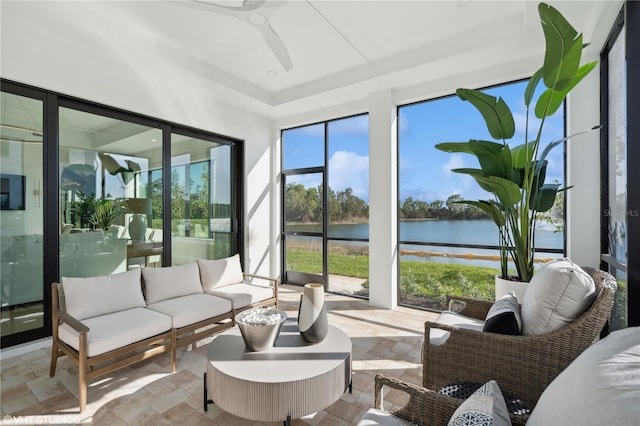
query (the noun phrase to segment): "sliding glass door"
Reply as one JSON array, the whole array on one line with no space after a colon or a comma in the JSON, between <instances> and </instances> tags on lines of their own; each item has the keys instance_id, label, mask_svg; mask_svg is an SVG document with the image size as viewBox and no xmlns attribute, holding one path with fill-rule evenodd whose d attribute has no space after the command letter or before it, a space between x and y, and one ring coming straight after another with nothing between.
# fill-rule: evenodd
<instances>
[{"instance_id":1,"label":"sliding glass door","mask_svg":"<svg viewBox=\"0 0 640 426\"><path fill-rule=\"evenodd\" d=\"M3 91L1 95L0 108L0 268L1 334L3 341L22 335L36 335L43 332L45 327L44 282L44 214L43 191L43 147L44 143L43 114L43 101Z\"/></svg>"}]
</instances>

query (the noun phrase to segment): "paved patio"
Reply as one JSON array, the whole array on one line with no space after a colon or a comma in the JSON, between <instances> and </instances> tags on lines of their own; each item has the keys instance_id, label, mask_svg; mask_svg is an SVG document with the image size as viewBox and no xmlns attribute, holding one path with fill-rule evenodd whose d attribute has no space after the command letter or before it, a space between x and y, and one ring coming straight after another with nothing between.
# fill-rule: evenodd
<instances>
[{"instance_id":1,"label":"paved patio","mask_svg":"<svg viewBox=\"0 0 640 426\"><path fill-rule=\"evenodd\" d=\"M171 374L169 354L164 354L90 382L87 409L80 414L77 407L77 368L64 357L59 359L56 377L49 378L50 351L44 348L23 355L0 360L1 377L0 408L2 417L1 424L35 423L39 422L72 424L81 422L102 425L257 425L281 425L281 422L255 422L231 416L211 404L206 414L202 408L203 374L206 364L206 351L210 338L199 342L195 351L182 348L178 353L178 371ZM420 349L424 321L435 318L437 314L403 307L393 311L369 307L367 301L330 293L327 297L330 323L340 328L351 338L353 346L353 394L345 393L341 399L326 409L291 423L295 425L346 425L355 423L367 409L373 406L374 375L382 373L416 383L421 383ZM280 307L293 316L297 315L300 287L281 286ZM396 404L404 403L404 394L389 394L386 399ZM24 416L47 416L30 418Z\"/></svg>"}]
</instances>

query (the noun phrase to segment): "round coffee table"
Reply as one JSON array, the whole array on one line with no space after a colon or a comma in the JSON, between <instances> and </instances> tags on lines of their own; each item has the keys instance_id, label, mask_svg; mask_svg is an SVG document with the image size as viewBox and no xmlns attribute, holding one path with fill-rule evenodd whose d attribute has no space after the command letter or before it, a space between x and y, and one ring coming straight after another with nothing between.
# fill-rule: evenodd
<instances>
[{"instance_id":1,"label":"round coffee table","mask_svg":"<svg viewBox=\"0 0 640 426\"><path fill-rule=\"evenodd\" d=\"M351 392L351 339L339 329L330 325L326 338L321 343L311 344L304 342L300 336L296 318L289 318L284 324L274 347L265 352L249 352L246 348L239 329L235 327L215 336L208 348L208 361L204 381L204 410L211 401L228 413L247 419L262 421L283 421L288 425L291 418L298 418L324 409L339 399L348 387Z\"/></svg>"}]
</instances>

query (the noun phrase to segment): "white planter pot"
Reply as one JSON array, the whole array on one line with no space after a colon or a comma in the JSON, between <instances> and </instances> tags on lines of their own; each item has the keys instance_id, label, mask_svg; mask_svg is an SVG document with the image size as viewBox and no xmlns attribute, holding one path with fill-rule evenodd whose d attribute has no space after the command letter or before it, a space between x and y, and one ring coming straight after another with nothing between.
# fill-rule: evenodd
<instances>
[{"instance_id":1,"label":"white planter pot","mask_svg":"<svg viewBox=\"0 0 640 426\"><path fill-rule=\"evenodd\" d=\"M529 284L529 283L518 281L514 281L501 278L498 274L495 277L495 299L497 300L503 296L507 294L514 293L517 299L520 304L523 302L525 293Z\"/></svg>"}]
</instances>

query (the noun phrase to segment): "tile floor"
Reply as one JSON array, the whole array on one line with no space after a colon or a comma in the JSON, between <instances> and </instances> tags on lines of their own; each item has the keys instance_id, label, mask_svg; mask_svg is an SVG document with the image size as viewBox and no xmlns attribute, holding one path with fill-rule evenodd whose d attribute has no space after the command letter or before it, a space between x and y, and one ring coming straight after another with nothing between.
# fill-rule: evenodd
<instances>
[{"instance_id":1,"label":"tile floor","mask_svg":"<svg viewBox=\"0 0 640 426\"><path fill-rule=\"evenodd\" d=\"M64 357L59 359L56 377L49 377L50 350L41 349L23 355L0 360L1 379L0 404L1 415L0 424L20 424L37 423L117 425L282 425L281 421L268 423L251 421L229 415L212 404L206 414L202 408L203 374L206 364L206 348L210 338L199 342L195 351L182 348L178 354L178 371L170 373L169 354L162 354L135 365L96 379L89 384L87 410L78 414L77 401L77 368ZM424 321L435 318L435 313L405 308L390 311L370 307L367 301L329 293L327 300L330 323L342 329L351 338L353 346L353 394L347 393L338 401L324 410L297 420L292 421L292 425L346 425L356 423L366 410L373 406L374 377L378 372L416 383L421 383L420 349ZM280 295L280 308L295 316L298 304L300 288L282 285ZM391 393L384 398L391 404L403 404L405 395Z\"/></svg>"}]
</instances>

